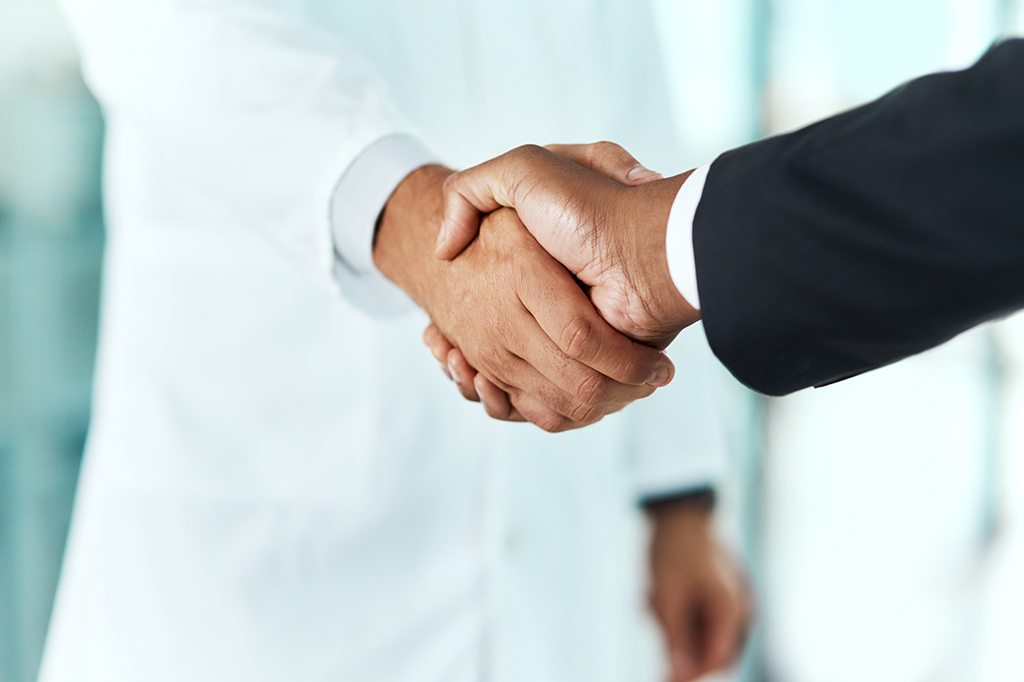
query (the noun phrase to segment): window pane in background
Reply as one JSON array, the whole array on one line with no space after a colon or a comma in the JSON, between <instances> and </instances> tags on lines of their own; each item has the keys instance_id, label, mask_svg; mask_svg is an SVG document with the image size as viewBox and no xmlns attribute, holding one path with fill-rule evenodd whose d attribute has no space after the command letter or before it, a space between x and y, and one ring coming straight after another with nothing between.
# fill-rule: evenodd
<instances>
[{"instance_id":1,"label":"window pane in background","mask_svg":"<svg viewBox=\"0 0 1024 682\"><path fill-rule=\"evenodd\" d=\"M81 82L73 50L55 7L49 2L11 0L0 4L0 682L27 682L35 679L59 571L87 424L96 329L102 238L99 175L102 123L99 110Z\"/></svg>"}]
</instances>

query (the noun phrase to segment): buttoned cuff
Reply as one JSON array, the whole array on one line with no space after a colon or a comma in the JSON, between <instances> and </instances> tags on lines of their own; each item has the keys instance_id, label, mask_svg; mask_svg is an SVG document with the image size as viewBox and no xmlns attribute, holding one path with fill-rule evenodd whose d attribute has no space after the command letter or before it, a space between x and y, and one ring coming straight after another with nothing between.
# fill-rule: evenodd
<instances>
[{"instance_id":1,"label":"buttoned cuff","mask_svg":"<svg viewBox=\"0 0 1024 682\"><path fill-rule=\"evenodd\" d=\"M666 250L670 275L679 292L693 308L700 310L700 305L692 235L695 215L702 196L711 163L694 170L681 187L673 203L669 218L666 234Z\"/></svg>"},{"instance_id":2,"label":"buttoned cuff","mask_svg":"<svg viewBox=\"0 0 1024 682\"><path fill-rule=\"evenodd\" d=\"M391 195L400 183L418 168L439 162L415 137L404 134L394 134L379 139L363 151L349 167L336 186L331 203L331 220L335 254L334 275L346 299L373 317L386 317L398 315L415 308L415 304L400 288L385 277L374 264L373 250L378 220Z\"/></svg>"}]
</instances>

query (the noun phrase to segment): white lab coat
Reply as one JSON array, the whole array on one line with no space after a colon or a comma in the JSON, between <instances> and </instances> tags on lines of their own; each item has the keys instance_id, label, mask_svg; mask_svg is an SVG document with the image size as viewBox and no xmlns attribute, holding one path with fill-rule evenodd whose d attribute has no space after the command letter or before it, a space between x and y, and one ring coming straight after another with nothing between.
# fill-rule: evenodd
<instances>
[{"instance_id":1,"label":"white lab coat","mask_svg":"<svg viewBox=\"0 0 1024 682\"><path fill-rule=\"evenodd\" d=\"M677 165L649 6L629 0L501 1L66 0L87 76L108 117L106 205L109 230L93 423L41 678L46 682L330 680L394 682L632 680L651 668L643 612L643 551L637 497L704 484L720 474L723 446L706 389L710 358L697 336L679 341L677 384L590 429L552 437L531 426L491 422L444 378L419 339L427 318L417 310L382 317L390 284L366 269L367 238L360 253L335 255L330 210L339 181L361 153L395 132L413 136L451 165L466 165L525 142L619 140L656 169Z\"/></svg>"}]
</instances>

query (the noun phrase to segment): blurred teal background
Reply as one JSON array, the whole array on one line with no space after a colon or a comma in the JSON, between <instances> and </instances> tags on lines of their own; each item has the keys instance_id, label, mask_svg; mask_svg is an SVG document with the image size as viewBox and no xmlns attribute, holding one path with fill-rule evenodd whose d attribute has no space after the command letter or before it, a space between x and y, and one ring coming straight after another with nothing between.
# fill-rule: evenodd
<instances>
[{"instance_id":1,"label":"blurred teal background","mask_svg":"<svg viewBox=\"0 0 1024 682\"><path fill-rule=\"evenodd\" d=\"M98 107L81 82L73 51L55 8L48 2L0 1L0 681L9 682L35 679L59 569L89 416L89 402L96 337L103 234L100 188L102 120Z\"/></svg>"},{"instance_id":2,"label":"blurred teal background","mask_svg":"<svg viewBox=\"0 0 1024 682\"><path fill-rule=\"evenodd\" d=\"M1024 680L1024 487L1019 454L1024 450L1024 390L1019 369L1024 330L1018 319L967 335L948 347L848 384L779 401L759 400L733 386L724 387L735 407L738 473L725 496L723 530L748 556L763 600L762 619L739 679L807 682L870 680L1005 682ZM0 0L0 682L29 682L36 675L56 583L88 421L103 242L100 176L103 125L100 110L82 84L73 47L52 0ZM994 0L657 0L680 129L694 166L726 148L798 125L874 97L915 74L969 64L998 36L1021 30L1021 2Z\"/></svg>"}]
</instances>

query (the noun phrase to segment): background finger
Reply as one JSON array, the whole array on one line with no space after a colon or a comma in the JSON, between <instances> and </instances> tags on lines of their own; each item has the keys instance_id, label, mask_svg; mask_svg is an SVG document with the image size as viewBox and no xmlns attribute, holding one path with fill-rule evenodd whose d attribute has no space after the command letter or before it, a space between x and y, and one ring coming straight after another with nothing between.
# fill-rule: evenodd
<instances>
[{"instance_id":1,"label":"background finger","mask_svg":"<svg viewBox=\"0 0 1024 682\"><path fill-rule=\"evenodd\" d=\"M690 682L700 674L700 663L701 658L699 635L701 617L698 605L693 598L679 594L675 599L664 598L653 603L655 613L661 623L669 658L671 682Z\"/></svg>"},{"instance_id":2,"label":"background finger","mask_svg":"<svg viewBox=\"0 0 1024 682\"><path fill-rule=\"evenodd\" d=\"M704 635L703 658L701 666L703 672L711 672L726 668L736 659L740 652L746 625L743 610L736 602L722 598L715 604L709 605L705 619L706 625Z\"/></svg>"},{"instance_id":3,"label":"background finger","mask_svg":"<svg viewBox=\"0 0 1024 682\"><path fill-rule=\"evenodd\" d=\"M423 338L424 342L428 347L436 360L446 366L448 353L454 347L432 322L424 332Z\"/></svg>"},{"instance_id":4,"label":"background finger","mask_svg":"<svg viewBox=\"0 0 1024 682\"><path fill-rule=\"evenodd\" d=\"M527 420L512 404L507 393L498 388L483 375L478 373L474 379L474 384L488 415L492 418L507 421L523 422Z\"/></svg>"},{"instance_id":5,"label":"background finger","mask_svg":"<svg viewBox=\"0 0 1024 682\"><path fill-rule=\"evenodd\" d=\"M480 396L475 387L476 370L467 362L461 350L453 347L447 354L446 361L450 374L465 399L475 402L480 402Z\"/></svg>"}]
</instances>

